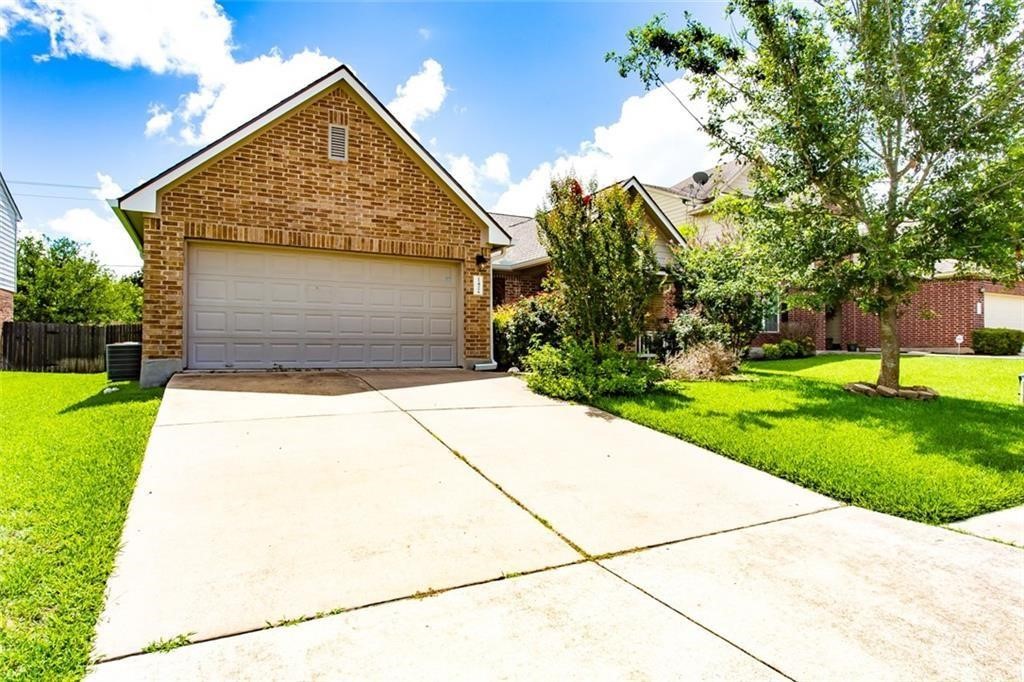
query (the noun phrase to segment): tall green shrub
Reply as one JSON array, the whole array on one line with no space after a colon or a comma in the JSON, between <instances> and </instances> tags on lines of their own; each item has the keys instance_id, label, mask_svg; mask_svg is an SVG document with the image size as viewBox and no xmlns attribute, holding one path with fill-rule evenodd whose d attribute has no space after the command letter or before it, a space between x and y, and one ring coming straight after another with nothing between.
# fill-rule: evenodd
<instances>
[{"instance_id":1,"label":"tall green shrub","mask_svg":"<svg viewBox=\"0 0 1024 682\"><path fill-rule=\"evenodd\" d=\"M532 348L547 344L558 345L563 337L564 305L560 295L549 293L543 293L495 308L493 319L496 360L502 368L523 367L523 359Z\"/></svg>"},{"instance_id":2,"label":"tall green shrub","mask_svg":"<svg viewBox=\"0 0 1024 682\"><path fill-rule=\"evenodd\" d=\"M599 349L619 341L632 342L642 330L649 302L658 289L658 264L654 253L655 234L646 221L643 201L616 184L597 193L596 183L591 181L586 193L575 176L552 181L545 209L537 214L540 240L551 258L551 273L548 279L564 301L566 333L580 344Z\"/></svg>"}]
</instances>

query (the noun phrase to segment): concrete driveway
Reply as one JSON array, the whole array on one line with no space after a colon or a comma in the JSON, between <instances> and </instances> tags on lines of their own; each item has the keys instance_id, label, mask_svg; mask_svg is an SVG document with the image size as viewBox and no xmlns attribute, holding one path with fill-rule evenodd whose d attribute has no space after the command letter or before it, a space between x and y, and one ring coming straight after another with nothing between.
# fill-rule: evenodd
<instances>
[{"instance_id":1,"label":"concrete driveway","mask_svg":"<svg viewBox=\"0 0 1024 682\"><path fill-rule=\"evenodd\" d=\"M1024 669L1024 550L843 505L696 447L592 409L533 396L516 377L458 371L379 371L358 372L178 375L168 387L140 474L96 639L93 679L199 679L430 678L647 678L1018 679ZM193 642L167 653L141 653L180 637Z\"/></svg>"}]
</instances>

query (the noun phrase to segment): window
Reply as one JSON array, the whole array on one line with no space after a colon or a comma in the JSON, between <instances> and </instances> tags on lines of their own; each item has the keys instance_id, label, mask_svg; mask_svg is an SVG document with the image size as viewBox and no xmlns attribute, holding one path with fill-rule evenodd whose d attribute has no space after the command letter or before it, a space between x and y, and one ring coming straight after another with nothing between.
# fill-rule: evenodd
<instances>
[{"instance_id":1,"label":"window","mask_svg":"<svg viewBox=\"0 0 1024 682\"><path fill-rule=\"evenodd\" d=\"M778 333L780 328L781 306L778 294L775 294L768 310L762 320L762 331L768 333Z\"/></svg>"},{"instance_id":2,"label":"window","mask_svg":"<svg viewBox=\"0 0 1024 682\"><path fill-rule=\"evenodd\" d=\"M347 161L348 134L348 130L347 126L330 124L329 126L328 145L328 156L330 160Z\"/></svg>"}]
</instances>

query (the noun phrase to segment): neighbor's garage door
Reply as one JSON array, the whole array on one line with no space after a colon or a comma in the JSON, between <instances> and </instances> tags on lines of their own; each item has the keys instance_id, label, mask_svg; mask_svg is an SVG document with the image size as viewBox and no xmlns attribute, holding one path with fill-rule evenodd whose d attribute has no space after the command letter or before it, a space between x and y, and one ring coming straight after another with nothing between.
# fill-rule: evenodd
<instances>
[{"instance_id":1,"label":"neighbor's garage door","mask_svg":"<svg viewBox=\"0 0 1024 682\"><path fill-rule=\"evenodd\" d=\"M1024 330L1024 296L1019 296L989 293L985 292L984 297L984 313L985 327L1006 328Z\"/></svg>"},{"instance_id":2,"label":"neighbor's garage door","mask_svg":"<svg viewBox=\"0 0 1024 682\"><path fill-rule=\"evenodd\" d=\"M433 261L364 256L315 251L191 243L188 256L187 365L191 368L211 368L453 366L457 364L458 264Z\"/></svg>"}]
</instances>

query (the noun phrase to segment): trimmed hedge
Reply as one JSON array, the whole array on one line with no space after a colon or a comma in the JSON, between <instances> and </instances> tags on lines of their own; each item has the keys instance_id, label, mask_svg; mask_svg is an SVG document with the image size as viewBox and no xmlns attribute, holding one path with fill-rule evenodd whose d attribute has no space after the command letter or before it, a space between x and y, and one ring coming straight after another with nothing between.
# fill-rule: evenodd
<instances>
[{"instance_id":1,"label":"trimmed hedge","mask_svg":"<svg viewBox=\"0 0 1024 682\"><path fill-rule=\"evenodd\" d=\"M1015 355L1019 354L1024 343L1024 331L1005 328L982 328L972 331L972 348L976 354L987 355Z\"/></svg>"}]
</instances>

